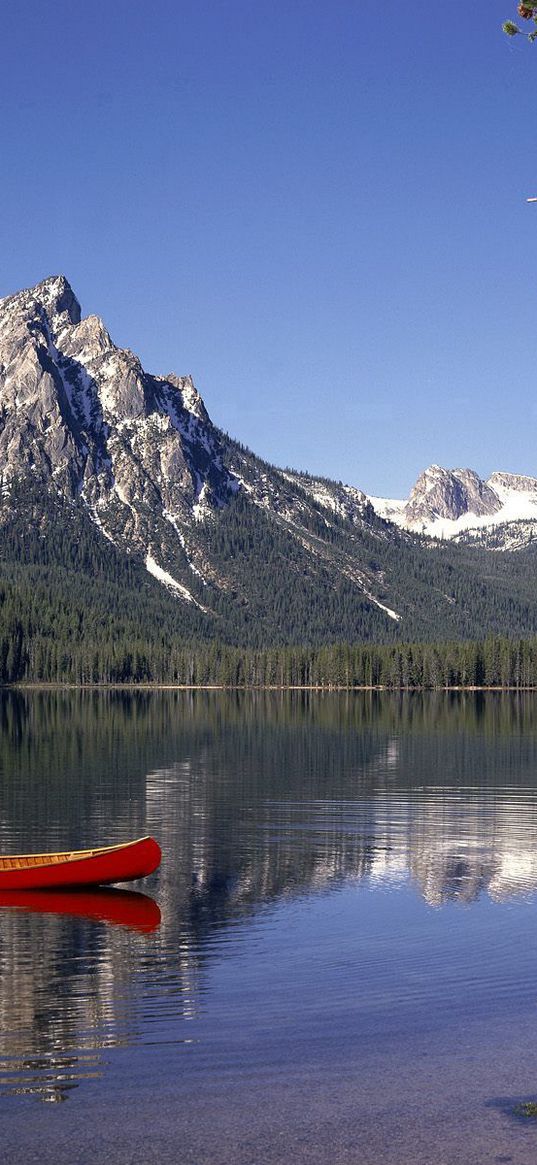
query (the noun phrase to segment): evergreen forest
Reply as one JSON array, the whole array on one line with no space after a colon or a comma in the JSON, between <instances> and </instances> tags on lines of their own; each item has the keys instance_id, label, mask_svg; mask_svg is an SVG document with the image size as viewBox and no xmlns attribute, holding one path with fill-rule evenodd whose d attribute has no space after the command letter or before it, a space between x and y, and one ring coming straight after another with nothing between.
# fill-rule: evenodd
<instances>
[{"instance_id":1,"label":"evergreen forest","mask_svg":"<svg viewBox=\"0 0 537 1165\"><path fill-rule=\"evenodd\" d=\"M41 523L28 510L28 493L3 525L0 542L0 683L213 685L235 687L279 686L420 688L433 689L463 686L524 688L537 686L537 587L532 550L519 554L498 554L450 545L433 551L409 545L398 580L411 615L400 626L369 603L350 582L309 575L297 586L297 572L308 570L298 554L291 559L290 540L264 514L245 515L241 502L222 515L208 532L213 554L237 574L252 578L248 603L225 591L218 604L210 594L211 614L178 600L149 575L141 562L112 546L75 506L49 501ZM401 547L376 542L376 553L384 555L382 567L395 572ZM434 594L441 587L451 602L437 605ZM367 531L362 533L364 552L372 552ZM459 620L441 618L446 608ZM429 593L429 610L419 619Z\"/></svg>"}]
</instances>

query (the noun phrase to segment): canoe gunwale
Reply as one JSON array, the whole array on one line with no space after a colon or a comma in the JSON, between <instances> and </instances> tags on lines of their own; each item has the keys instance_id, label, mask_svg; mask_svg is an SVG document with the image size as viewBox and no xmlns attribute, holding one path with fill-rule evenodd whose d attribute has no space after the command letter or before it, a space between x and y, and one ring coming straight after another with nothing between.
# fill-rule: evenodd
<instances>
[{"instance_id":1,"label":"canoe gunwale","mask_svg":"<svg viewBox=\"0 0 537 1165\"><path fill-rule=\"evenodd\" d=\"M71 851L56 855L49 854L39 855L19 855L23 860L16 864L14 858L4 860L4 864L0 864L0 890L45 890L111 885L146 877L153 873L160 864L162 854L158 842L150 836L107 847L95 848L89 851ZM54 861L54 855L61 859Z\"/></svg>"},{"instance_id":2,"label":"canoe gunwale","mask_svg":"<svg viewBox=\"0 0 537 1165\"><path fill-rule=\"evenodd\" d=\"M146 836L126 842L104 847L94 847L86 850L20 854L0 856L0 874L26 870L34 870L45 871L55 869L66 864L70 865L80 861L86 861L135 847L152 839L148 834ZM10 865L6 863L19 863L16 865ZM35 859L45 859L40 862Z\"/></svg>"}]
</instances>

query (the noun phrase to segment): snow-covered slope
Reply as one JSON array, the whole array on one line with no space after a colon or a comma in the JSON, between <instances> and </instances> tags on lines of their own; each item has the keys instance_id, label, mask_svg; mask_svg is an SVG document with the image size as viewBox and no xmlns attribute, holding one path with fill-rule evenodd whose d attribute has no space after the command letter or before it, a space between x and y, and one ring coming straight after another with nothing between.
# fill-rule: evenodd
<instances>
[{"instance_id":1,"label":"snow-covered slope","mask_svg":"<svg viewBox=\"0 0 537 1165\"><path fill-rule=\"evenodd\" d=\"M485 482L472 470L464 469L447 470L434 464L421 474L407 500L387 499L370 496L369 501L378 515L404 529L433 538L479 543L493 549L519 549L525 547L537 533L537 478L497 471Z\"/></svg>"}]
</instances>

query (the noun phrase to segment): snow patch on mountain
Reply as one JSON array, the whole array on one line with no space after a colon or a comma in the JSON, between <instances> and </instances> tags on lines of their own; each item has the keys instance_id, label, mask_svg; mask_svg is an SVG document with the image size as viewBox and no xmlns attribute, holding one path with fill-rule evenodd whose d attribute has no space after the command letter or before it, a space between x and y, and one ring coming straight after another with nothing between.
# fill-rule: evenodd
<instances>
[{"instance_id":1,"label":"snow patch on mountain","mask_svg":"<svg viewBox=\"0 0 537 1165\"><path fill-rule=\"evenodd\" d=\"M389 499L368 495L368 499L377 515L403 528L407 528L405 516L405 509L407 502L403 499Z\"/></svg>"},{"instance_id":2,"label":"snow patch on mountain","mask_svg":"<svg viewBox=\"0 0 537 1165\"><path fill-rule=\"evenodd\" d=\"M390 608L383 604L371 594L367 592L365 592L367 598L375 605L380 609L384 611L389 617L395 621L400 621L402 616Z\"/></svg>"},{"instance_id":3,"label":"snow patch on mountain","mask_svg":"<svg viewBox=\"0 0 537 1165\"><path fill-rule=\"evenodd\" d=\"M115 542L99 515L97 506L88 505L87 508L90 515L91 519L106 539L114 546Z\"/></svg>"},{"instance_id":4,"label":"snow patch on mountain","mask_svg":"<svg viewBox=\"0 0 537 1165\"><path fill-rule=\"evenodd\" d=\"M200 580L204 586L208 585L201 571L196 566L189 555L189 552L184 534L179 527L173 515L164 510L163 515L164 519L172 526L176 533L179 541L184 552L188 565L191 570Z\"/></svg>"},{"instance_id":5,"label":"snow patch on mountain","mask_svg":"<svg viewBox=\"0 0 537 1165\"><path fill-rule=\"evenodd\" d=\"M207 503L209 491L206 482L198 481L197 498L192 508L192 512L194 519L197 523L202 523L210 514L210 508Z\"/></svg>"},{"instance_id":6,"label":"snow patch on mountain","mask_svg":"<svg viewBox=\"0 0 537 1165\"><path fill-rule=\"evenodd\" d=\"M207 608L197 601L185 585L180 583L158 564L150 552L148 553L145 562L147 571L161 583L177 594L186 601L193 604L204 613L208 613Z\"/></svg>"}]
</instances>

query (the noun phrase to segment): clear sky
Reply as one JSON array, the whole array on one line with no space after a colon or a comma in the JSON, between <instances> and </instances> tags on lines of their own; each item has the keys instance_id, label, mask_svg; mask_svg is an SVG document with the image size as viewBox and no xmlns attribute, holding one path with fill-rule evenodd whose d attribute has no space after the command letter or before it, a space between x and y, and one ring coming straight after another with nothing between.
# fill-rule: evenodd
<instances>
[{"instance_id":1,"label":"clear sky","mask_svg":"<svg viewBox=\"0 0 537 1165\"><path fill-rule=\"evenodd\" d=\"M472 467L487 476L495 468L537 474L537 205L525 204L526 195L537 195L537 47L503 37L501 20L514 15L515 0L451 0L445 5L414 0L161 0L20 1L2 6L0 296L62 271L69 278L85 312L102 315L116 343L135 349L150 372L192 374L215 422L274 463L309 469L387 496L403 496L427 463Z\"/></svg>"}]
</instances>

